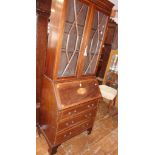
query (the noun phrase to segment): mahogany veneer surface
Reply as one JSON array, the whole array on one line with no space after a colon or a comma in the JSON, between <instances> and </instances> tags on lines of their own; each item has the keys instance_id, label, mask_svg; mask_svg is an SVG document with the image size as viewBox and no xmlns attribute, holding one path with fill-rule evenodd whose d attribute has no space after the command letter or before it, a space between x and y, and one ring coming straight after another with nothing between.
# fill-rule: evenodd
<instances>
[{"instance_id":1,"label":"mahogany veneer surface","mask_svg":"<svg viewBox=\"0 0 155 155\"><path fill-rule=\"evenodd\" d=\"M61 104L66 105L77 103L78 103L84 100L84 101L88 101L93 99L97 99L101 97L100 92L98 86L98 84L96 80L81 80L83 81L68 82L64 84L58 84L57 87L59 94L60 94Z\"/></svg>"}]
</instances>

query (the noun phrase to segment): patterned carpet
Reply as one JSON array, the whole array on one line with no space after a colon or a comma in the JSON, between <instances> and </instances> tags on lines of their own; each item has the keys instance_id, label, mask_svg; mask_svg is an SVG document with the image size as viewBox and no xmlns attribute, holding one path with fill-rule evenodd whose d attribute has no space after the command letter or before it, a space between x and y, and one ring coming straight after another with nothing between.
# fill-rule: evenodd
<instances>
[{"instance_id":1,"label":"patterned carpet","mask_svg":"<svg viewBox=\"0 0 155 155\"><path fill-rule=\"evenodd\" d=\"M118 120L117 115L113 115L115 114L117 109L116 108L112 108L110 112L111 113L107 113L107 104L104 102L100 102L96 118L92 132L89 136L86 131L75 137L74 137L67 141L61 144L58 150L56 155L118 155ZM43 136L41 134L40 138L36 132L36 155L48 155L48 146Z\"/></svg>"}]
</instances>

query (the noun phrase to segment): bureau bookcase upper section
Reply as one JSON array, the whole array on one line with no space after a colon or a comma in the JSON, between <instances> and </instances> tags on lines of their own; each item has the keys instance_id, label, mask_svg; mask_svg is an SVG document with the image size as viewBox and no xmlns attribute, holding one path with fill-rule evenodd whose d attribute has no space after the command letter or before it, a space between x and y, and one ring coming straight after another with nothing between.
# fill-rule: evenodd
<instances>
[{"instance_id":1,"label":"bureau bookcase upper section","mask_svg":"<svg viewBox=\"0 0 155 155\"><path fill-rule=\"evenodd\" d=\"M79 78L89 76L95 76L96 71L99 59L102 46L105 38L107 23L109 19L113 5L112 3L106 0L53 0L52 3L49 27L48 41L46 61L46 67L45 74L49 77L55 80L58 79L75 78Z\"/></svg>"}]
</instances>

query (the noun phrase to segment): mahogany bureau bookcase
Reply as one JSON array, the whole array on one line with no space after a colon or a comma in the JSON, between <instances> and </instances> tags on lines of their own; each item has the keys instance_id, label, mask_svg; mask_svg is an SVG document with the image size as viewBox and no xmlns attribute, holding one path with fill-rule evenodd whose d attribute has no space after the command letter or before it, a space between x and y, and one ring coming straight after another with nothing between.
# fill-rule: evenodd
<instances>
[{"instance_id":1,"label":"mahogany bureau bookcase","mask_svg":"<svg viewBox=\"0 0 155 155\"><path fill-rule=\"evenodd\" d=\"M50 155L56 152L58 146L65 141L77 135L86 130L91 133L97 109L98 101L101 97L101 96L97 81L95 76L101 51L105 38L106 29L113 5L112 3L106 0L52 0L50 18L47 50L45 70L42 85L42 92L40 108L40 128L48 143Z\"/></svg>"}]
</instances>

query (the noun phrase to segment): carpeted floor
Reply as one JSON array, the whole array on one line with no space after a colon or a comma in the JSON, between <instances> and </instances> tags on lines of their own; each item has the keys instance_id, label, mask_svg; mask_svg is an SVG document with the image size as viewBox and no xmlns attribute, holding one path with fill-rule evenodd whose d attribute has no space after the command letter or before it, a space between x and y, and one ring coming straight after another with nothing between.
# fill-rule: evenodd
<instances>
[{"instance_id":1,"label":"carpeted floor","mask_svg":"<svg viewBox=\"0 0 155 155\"><path fill-rule=\"evenodd\" d=\"M117 115L112 115L117 112L115 108L111 109L110 113L107 113L107 104L104 102L100 102L99 106L98 111L92 132L89 136L86 131L75 137L74 137L67 141L61 144L59 147L56 155L118 155L118 120ZM48 155L48 146L43 136L41 134L40 138L37 133L36 136L36 155Z\"/></svg>"}]
</instances>

